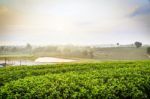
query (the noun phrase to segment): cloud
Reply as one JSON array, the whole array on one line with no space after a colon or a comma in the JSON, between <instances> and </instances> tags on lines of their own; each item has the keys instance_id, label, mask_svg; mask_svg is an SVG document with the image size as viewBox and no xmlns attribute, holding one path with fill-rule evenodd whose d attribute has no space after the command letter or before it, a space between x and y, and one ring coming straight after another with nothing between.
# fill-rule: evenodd
<instances>
[{"instance_id":1,"label":"cloud","mask_svg":"<svg viewBox=\"0 0 150 99\"><path fill-rule=\"evenodd\" d=\"M143 32L146 31L147 33L147 35L148 33L150 37L150 27L149 29L150 25L150 18L149 20L150 16L150 13L149 15L145 15L137 17L136 16L133 20L138 22L138 24L143 31Z\"/></svg>"},{"instance_id":2,"label":"cloud","mask_svg":"<svg viewBox=\"0 0 150 99\"><path fill-rule=\"evenodd\" d=\"M147 6L143 6L138 8L132 13L131 13L130 17L133 17L141 15L150 14L150 5L145 5Z\"/></svg>"},{"instance_id":3,"label":"cloud","mask_svg":"<svg viewBox=\"0 0 150 99\"><path fill-rule=\"evenodd\" d=\"M148 36L150 36L150 32L149 34L150 28L149 29L150 25L150 18L149 20L150 16L150 0L147 0L149 1L145 4L143 4L143 5L136 8L135 8L129 16L128 18L134 22L135 22L138 27L143 31L140 31L144 33Z\"/></svg>"},{"instance_id":4,"label":"cloud","mask_svg":"<svg viewBox=\"0 0 150 99\"><path fill-rule=\"evenodd\" d=\"M135 22L138 27L137 28L139 27L142 31L140 31L144 33L148 36L150 36L150 32L149 34L150 28L149 29L150 25L150 18L149 20L150 16L150 0L146 0L149 1L147 3L140 6L134 9L131 14L129 14L128 18L134 22Z\"/></svg>"},{"instance_id":5,"label":"cloud","mask_svg":"<svg viewBox=\"0 0 150 99\"><path fill-rule=\"evenodd\" d=\"M150 14L150 4L150 0L148 0L149 2L148 4L141 6L140 6L136 8L135 9L129 16L132 17L136 17L137 16Z\"/></svg>"}]
</instances>

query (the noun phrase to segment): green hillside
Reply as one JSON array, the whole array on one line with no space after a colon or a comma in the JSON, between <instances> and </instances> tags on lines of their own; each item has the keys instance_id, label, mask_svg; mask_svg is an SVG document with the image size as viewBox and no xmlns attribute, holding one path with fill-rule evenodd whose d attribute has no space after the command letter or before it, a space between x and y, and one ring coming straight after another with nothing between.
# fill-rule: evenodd
<instances>
[{"instance_id":1,"label":"green hillside","mask_svg":"<svg viewBox=\"0 0 150 99\"><path fill-rule=\"evenodd\" d=\"M96 50L95 51L94 55L96 59L105 60L140 60L149 59L146 50L147 52L146 48L147 49L146 47L139 48L129 47L116 47L112 48L113 47L109 48L100 48Z\"/></svg>"}]
</instances>

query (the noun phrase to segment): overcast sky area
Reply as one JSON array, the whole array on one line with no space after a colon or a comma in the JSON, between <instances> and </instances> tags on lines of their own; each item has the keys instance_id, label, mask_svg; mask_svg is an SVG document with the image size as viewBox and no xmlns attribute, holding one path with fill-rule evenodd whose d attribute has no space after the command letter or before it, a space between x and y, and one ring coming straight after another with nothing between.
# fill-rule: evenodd
<instances>
[{"instance_id":1,"label":"overcast sky area","mask_svg":"<svg viewBox=\"0 0 150 99\"><path fill-rule=\"evenodd\" d=\"M121 44L130 44L136 42L134 41L139 41L145 44L150 44L150 0L0 0L0 45L7 44L24 44L29 43L38 45L55 44L78 44L82 45L97 44L115 44L118 42Z\"/></svg>"}]
</instances>

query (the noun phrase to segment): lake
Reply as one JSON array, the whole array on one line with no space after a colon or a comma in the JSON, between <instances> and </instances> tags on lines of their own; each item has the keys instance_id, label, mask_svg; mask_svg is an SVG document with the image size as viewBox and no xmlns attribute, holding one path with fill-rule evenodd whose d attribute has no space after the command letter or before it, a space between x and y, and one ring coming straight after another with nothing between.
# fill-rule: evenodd
<instances>
[{"instance_id":1,"label":"lake","mask_svg":"<svg viewBox=\"0 0 150 99\"><path fill-rule=\"evenodd\" d=\"M57 63L72 62L76 61L77 60L67 59L62 58L48 57L40 57L34 60L26 60L22 59L18 60L7 60L6 63L8 65L17 66L28 65L26 66L37 65L52 64ZM0 64L2 64L6 62L4 60L0 60Z\"/></svg>"}]
</instances>

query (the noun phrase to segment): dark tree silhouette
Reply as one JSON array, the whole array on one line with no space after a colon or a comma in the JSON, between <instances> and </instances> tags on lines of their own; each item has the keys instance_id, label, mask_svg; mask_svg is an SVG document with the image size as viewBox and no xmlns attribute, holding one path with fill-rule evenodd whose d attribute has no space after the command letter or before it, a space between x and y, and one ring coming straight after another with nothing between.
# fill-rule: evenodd
<instances>
[{"instance_id":1,"label":"dark tree silhouette","mask_svg":"<svg viewBox=\"0 0 150 99\"><path fill-rule=\"evenodd\" d=\"M117 43L115 44L118 46L121 44Z\"/></svg>"},{"instance_id":2,"label":"dark tree silhouette","mask_svg":"<svg viewBox=\"0 0 150 99\"><path fill-rule=\"evenodd\" d=\"M150 56L150 47L148 47L147 50L147 54L149 54Z\"/></svg>"},{"instance_id":3,"label":"dark tree silhouette","mask_svg":"<svg viewBox=\"0 0 150 99\"><path fill-rule=\"evenodd\" d=\"M135 44L136 48L138 48L142 46L142 43L137 41L133 44Z\"/></svg>"}]
</instances>

